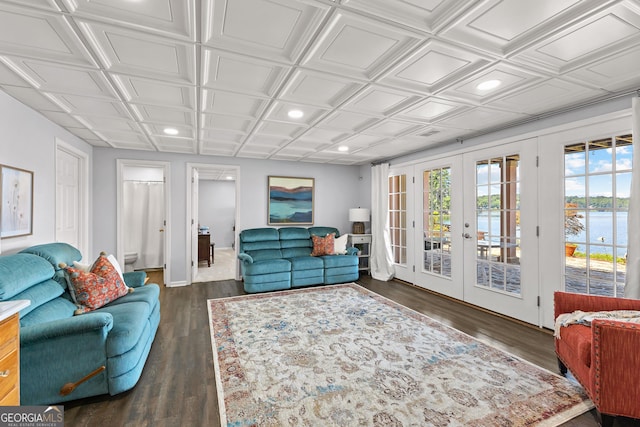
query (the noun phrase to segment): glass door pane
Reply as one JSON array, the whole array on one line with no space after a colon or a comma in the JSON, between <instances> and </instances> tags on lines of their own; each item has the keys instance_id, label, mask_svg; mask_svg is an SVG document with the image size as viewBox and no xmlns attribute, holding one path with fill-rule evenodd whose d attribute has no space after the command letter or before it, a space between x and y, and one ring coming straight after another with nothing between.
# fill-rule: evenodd
<instances>
[{"instance_id":1,"label":"glass door pane","mask_svg":"<svg viewBox=\"0 0 640 427\"><path fill-rule=\"evenodd\" d=\"M389 220L391 236L391 243L394 260L394 263L403 266L407 266L407 226L406 221L407 209L406 204L407 198L406 175L393 175L389 177Z\"/></svg>"},{"instance_id":2,"label":"glass door pane","mask_svg":"<svg viewBox=\"0 0 640 427\"><path fill-rule=\"evenodd\" d=\"M520 261L520 240L519 225L520 213L519 172L520 156L516 154L476 161L476 213L477 267L476 284L491 290L517 295L521 294L519 259Z\"/></svg>"},{"instance_id":3,"label":"glass door pane","mask_svg":"<svg viewBox=\"0 0 640 427\"><path fill-rule=\"evenodd\" d=\"M619 136L566 145L564 151L564 232L565 236L564 281L566 291L590 294L624 297L624 285L626 270L627 232L626 228L631 177L632 153L632 135Z\"/></svg>"},{"instance_id":4,"label":"glass door pane","mask_svg":"<svg viewBox=\"0 0 640 427\"><path fill-rule=\"evenodd\" d=\"M424 271L450 278L451 274L451 248L452 244L450 236L451 220L451 167L423 171L423 236L424 244L423 249Z\"/></svg>"}]
</instances>

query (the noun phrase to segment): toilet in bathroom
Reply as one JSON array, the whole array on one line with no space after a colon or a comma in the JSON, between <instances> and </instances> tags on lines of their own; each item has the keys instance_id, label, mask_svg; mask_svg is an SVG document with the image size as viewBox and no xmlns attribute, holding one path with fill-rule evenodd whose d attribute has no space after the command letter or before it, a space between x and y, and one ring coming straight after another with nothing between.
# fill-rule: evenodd
<instances>
[{"instance_id":1,"label":"toilet in bathroom","mask_svg":"<svg viewBox=\"0 0 640 427\"><path fill-rule=\"evenodd\" d=\"M125 254L125 272L129 272L134 271L134 265L137 260L138 256L137 252L128 252L126 253Z\"/></svg>"}]
</instances>

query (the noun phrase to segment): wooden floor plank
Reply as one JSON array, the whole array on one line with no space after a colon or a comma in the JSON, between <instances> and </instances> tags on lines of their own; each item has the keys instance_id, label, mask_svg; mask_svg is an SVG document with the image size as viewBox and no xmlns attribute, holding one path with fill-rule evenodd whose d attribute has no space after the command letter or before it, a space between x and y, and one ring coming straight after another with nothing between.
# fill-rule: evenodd
<instances>
[{"instance_id":1,"label":"wooden floor plank","mask_svg":"<svg viewBox=\"0 0 640 427\"><path fill-rule=\"evenodd\" d=\"M218 406L206 303L206 299L243 295L242 282L226 281L195 284L190 286L171 288L161 287L161 323L140 381L132 390L115 396L100 396L65 403L65 425L94 427L98 425L129 426L220 426ZM492 345L516 355L546 369L557 372L552 335L550 331L526 325L403 283L377 281L366 275L358 282L363 286L388 298ZM564 427L594 427L598 425L589 413L564 424ZM632 425L631 420L617 420L615 427L628 427Z\"/></svg>"}]
</instances>

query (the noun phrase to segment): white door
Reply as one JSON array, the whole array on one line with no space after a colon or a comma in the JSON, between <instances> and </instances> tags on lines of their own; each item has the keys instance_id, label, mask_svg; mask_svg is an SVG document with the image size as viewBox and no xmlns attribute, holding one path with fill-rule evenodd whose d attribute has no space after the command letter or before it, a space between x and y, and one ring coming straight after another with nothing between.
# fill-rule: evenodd
<instances>
[{"instance_id":1,"label":"white door","mask_svg":"<svg viewBox=\"0 0 640 427\"><path fill-rule=\"evenodd\" d=\"M537 231L537 140L531 139L463 154L463 164L465 173L464 184L464 203L462 231L464 250L464 301L533 324L539 325L538 244Z\"/></svg>"},{"instance_id":2,"label":"white door","mask_svg":"<svg viewBox=\"0 0 640 427\"><path fill-rule=\"evenodd\" d=\"M411 283L414 283L414 270L413 257L411 253L413 246L414 237L413 220L413 203L411 195L413 184L413 173L412 168L396 168L389 171L389 220L392 251L394 260L395 278Z\"/></svg>"},{"instance_id":3,"label":"white door","mask_svg":"<svg viewBox=\"0 0 640 427\"><path fill-rule=\"evenodd\" d=\"M412 252L415 266L415 284L430 290L458 299L464 299L462 259L463 251L462 222L463 192L462 188L463 176L461 155L422 163L415 166L415 191L413 199L415 200L415 240Z\"/></svg>"},{"instance_id":4,"label":"white door","mask_svg":"<svg viewBox=\"0 0 640 427\"><path fill-rule=\"evenodd\" d=\"M56 229L55 238L57 242L66 242L79 249L82 254L86 254L88 249L87 211L88 195L86 194L88 174L86 167L87 157L84 153L79 152L61 141L56 140Z\"/></svg>"}]
</instances>

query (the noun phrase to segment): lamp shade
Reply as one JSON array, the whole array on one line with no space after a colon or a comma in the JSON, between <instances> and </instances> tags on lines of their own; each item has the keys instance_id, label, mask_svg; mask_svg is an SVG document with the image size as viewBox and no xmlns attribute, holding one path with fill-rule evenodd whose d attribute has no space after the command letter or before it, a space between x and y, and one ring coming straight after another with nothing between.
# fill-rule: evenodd
<instances>
[{"instance_id":1,"label":"lamp shade","mask_svg":"<svg viewBox=\"0 0 640 427\"><path fill-rule=\"evenodd\" d=\"M349 221L352 222L369 222L370 214L370 213L369 209L363 208L351 208L353 209L349 209Z\"/></svg>"}]
</instances>

